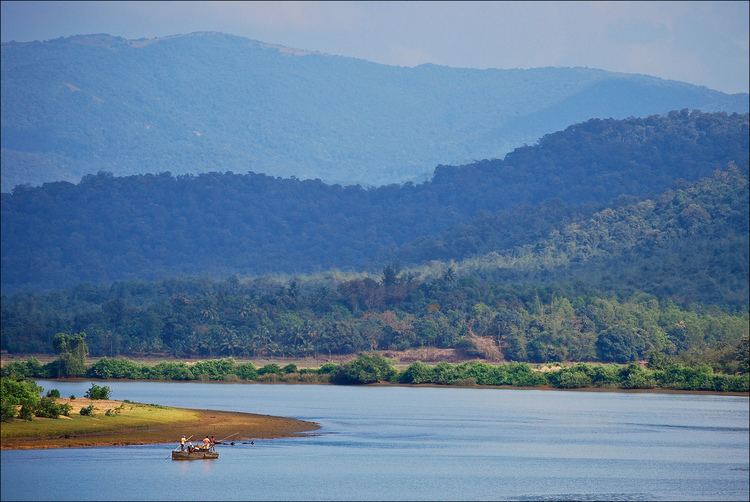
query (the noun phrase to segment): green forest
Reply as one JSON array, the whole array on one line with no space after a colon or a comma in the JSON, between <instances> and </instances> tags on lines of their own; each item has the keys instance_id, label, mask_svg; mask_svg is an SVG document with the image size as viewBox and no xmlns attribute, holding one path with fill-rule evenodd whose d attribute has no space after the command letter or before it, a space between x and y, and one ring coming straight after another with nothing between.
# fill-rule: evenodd
<instances>
[{"instance_id":1,"label":"green forest","mask_svg":"<svg viewBox=\"0 0 750 502\"><path fill-rule=\"evenodd\" d=\"M665 190L684 187L734 162L741 173L748 172L748 115L681 111L642 119L592 120L542 138L537 145L517 149L503 159L457 167L439 166L430 182L365 189L254 174L211 173L196 176L148 175L117 177L104 173L88 176L78 185L64 182L48 183L39 188L21 187L0 196L3 235L1 276L2 292L72 287L85 281L96 284L133 280L155 280L190 274L222 279L232 274L309 273L332 269L377 272L389 263L419 264L434 260L457 260L541 243L554 231L562 231L608 208L615 211L647 198L658 198ZM705 230L721 220L722 230L738 223L722 220L720 202L710 222L701 220L706 215L687 212L650 240L656 243L682 235L678 230L699 227ZM635 218L645 217L648 207L635 208ZM607 226L607 216L601 216L600 226ZM703 256L714 248L696 251ZM624 242L615 252L626 252ZM605 238L617 242L616 233ZM567 245L586 246L577 241ZM583 257L579 251L572 261Z\"/></svg>"},{"instance_id":2,"label":"green forest","mask_svg":"<svg viewBox=\"0 0 750 502\"><path fill-rule=\"evenodd\" d=\"M522 363L586 362L627 364L649 359L657 372L670 365L729 375L745 374L749 316L748 116L684 112L643 119L593 120L543 138L538 145L519 149L501 160L458 167L439 167L430 183L366 189L232 173L179 177L163 174L120 178L105 174L87 177L81 184L54 183L38 188L21 188L2 196L4 291L0 316L1 349L14 353L51 353L83 342L93 356L242 357L316 357L427 347L452 348L468 359ZM427 372L424 383L464 380L507 382L506 376L467 376L459 371L454 379ZM64 357L58 366L32 370L60 376L71 371ZM581 366L571 381L594 382L600 377ZM617 386L627 375L606 380ZM646 381L661 381L655 372Z\"/></svg>"}]
</instances>

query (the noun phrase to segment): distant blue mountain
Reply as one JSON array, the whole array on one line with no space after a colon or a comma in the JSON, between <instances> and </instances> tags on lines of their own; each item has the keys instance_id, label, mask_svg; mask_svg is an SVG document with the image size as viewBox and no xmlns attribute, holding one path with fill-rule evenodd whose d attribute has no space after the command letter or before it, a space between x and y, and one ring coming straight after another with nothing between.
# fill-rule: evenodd
<instances>
[{"instance_id":1,"label":"distant blue mountain","mask_svg":"<svg viewBox=\"0 0 750 502\"><path fill-rule=\"evenodd\" d=\"M7 192L18 184L59 180L78 181L82 175L103 170L119 175L169 171L175 174L214 171L256 172L285 177L318 178L331 183L376 185L429 178L436 164L458 164L485 158L499 158L517 146L533 143L541 136L589 118L643 116L681 108L747 113L748 94L729 95L698 86L639 75L621 74L586 68L543 68L524 70L482 70L423 65L413 68L388 66L356 59L302 51L218 33L195 33L154 39L131 40L105 35L84 35L42 42L1 44L2 127L1 131L2 191Z\"/></svg>"}]
</instances>

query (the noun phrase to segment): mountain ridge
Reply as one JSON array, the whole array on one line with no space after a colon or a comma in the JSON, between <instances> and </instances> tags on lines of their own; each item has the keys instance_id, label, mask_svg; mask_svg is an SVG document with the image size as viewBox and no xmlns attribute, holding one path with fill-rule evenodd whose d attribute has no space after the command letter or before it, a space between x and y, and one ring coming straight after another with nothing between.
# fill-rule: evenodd
<instances>
[{"instance_id":1,"label":"mountain ridge","mask_svg":"<svg viewBox=\"0 0 750 502\"><path fill-rule=\"evenodd\" d=\"M615 118L663 113L673 109L694 108L709 111L747 112L748 95L729 95L703 87L640 75L622 74L587 68L469 69L432 65L409 67L390 66L350 57L311 52L213 32L133 40L107 35L88 35L41 42L11 42L2 44L2 192L19 184L61 180L74 181L103 169L121 175L168 171L178 174L222 170L262 172L274 176L322 179L330 183L376 185L428 179L435 165L464 163L479 159L500 157L523 143L534 143L545 134L592 117Z\"/></svg>"}]
</instances>

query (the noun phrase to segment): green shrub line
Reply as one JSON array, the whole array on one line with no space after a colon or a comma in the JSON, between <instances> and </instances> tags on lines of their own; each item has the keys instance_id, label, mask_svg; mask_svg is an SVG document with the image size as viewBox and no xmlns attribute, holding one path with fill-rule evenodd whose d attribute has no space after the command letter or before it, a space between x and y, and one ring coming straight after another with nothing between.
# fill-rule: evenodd
<instances>
[{"instance_id":1,"label":"green shrub line","mask_svg":"<svg viewBox=\"0 0 750 502\"><path fill-rule=\"evenodd\" d=\"M325 363L316 369L306 368L299 369L293 363L282 367L272 363L256 369L252 362L240 363L231 358L204 360L193 363L179 362L161 362L151 366L122 358L103 358L86 368L85 376L94 379L117 379L238 382L251 381L266 383L329 383L347 385L370 384L384 382L407 384L424 384L473 386L552 387L562 389L590 388L695 390L725 392L748 392L750 388L750 374L716 374L709 365L688 366L678 363L664 361L652 362L646 367L633 363L626 365L578 363L545 371L535 369L527 363L516 362L493 364L474 361L454 364L443 362L433 365L415 361L402 371L398 371L388 359L376 354L361 354L356 360L343 364ZM11 363L2 368L2 375L18 378L55 378L55 362L44 365L33 359Z\"/></svg>"}]
</instances>

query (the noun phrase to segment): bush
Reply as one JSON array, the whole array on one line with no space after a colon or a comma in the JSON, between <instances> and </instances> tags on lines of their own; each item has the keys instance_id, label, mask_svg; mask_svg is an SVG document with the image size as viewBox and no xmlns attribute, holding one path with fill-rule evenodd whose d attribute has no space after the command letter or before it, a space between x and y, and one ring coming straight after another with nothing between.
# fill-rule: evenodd
<instances>
[{"instance_id":1,"label":"bush","mask_svg":"<svg viewBox=\"0 0 750 502\"><path fill-rule=\"evenodd\" d=\"M35 415L38 417L52 418L56 419L60 415L68 416L71 408L70 404L58 403L52 397L42 397L35 411Z\"/></svg>"},{"instance_id":2,"label":"bush","mask_svg":"<svg viewBox=\"0 0 750 502\"><path fill-rule=\"evenodd\" d=\"M283 367L281 370L284 374L297 373L298 369L296 365L290 363Z\"/></svg>"},{"instance_id":3,"label":"bush","mask_svg":"<svg viewBox=\"0 0 750 502\"><path fill-rule=\"evenodd\" d=\"M144 378L159 380L178 380L182 381L187 380L195 380L196 377L192 369L185 362L161 362L151 367L143 367L142 370Z\"/></svg>"},{"instance_id":4,"label":"bush","mask_svg":"<svg viewBox=\"0 0 750 502\"><path fill-rule=\"evenodd\" d=\"M604 366L596 366L592 367L590 375L593 385L597 387L615 387L619 385L620 381L620 368L615 365L606 365Z\"/></svg>"},{"instance_id":5,"label":"bush","mask_svg":"<svg viewBox=\"0 0 750 502\"><path fill-rule=\"evenodd\" d=\"M416 384L431 383L433 378L433 372L432 367L424 363L418 361L413 363L403 372L399 376L399 381L402 383Z\"/></svg>"},{"instance_id":6,"label":"bush","mask_svg":"<svg viewBox=\"0 0 750 502\"><path fill-rule=\"evenodd\" d=\"M282 373L281 369L278 364L272 363L267 365L266 365L259 369L258 372L259 375L276 374L278 375Z\"/></svg>"},{"instance_id":7,"label":"bush","mask_svg":"<svg viewBox=\"0 0 750 502\"><path fill-rule=\"evenodd\" d=\"M91 366L86 372L87 376L94 378L108 379L112 378L133 379L143 378L143 366L130 360L122 358L102 358Z\"/></svg>"},{"instance_id":8,"label":"bush","mask_svg":"<svg viewBox=\"0 0 750 502\"><path fill-rule=\"evenodd\" d=\"M18 417L25 420L30 421L33 419L34 411L34 407L27 403L23 403L18 413Z\"/></svg>"},{"instance_id":9,"label":"bush","mask_svg":"<svg viewBox=\"0 0 750 502\"><path fill-rule=\"evenodd\" d=\"M94 407L93 405L89 405L81 408L79 413L83 416L93 416L94 414Z\"/></svg>"},{"instance_id":10,"label":"bush","mask_svg":"<svg viewBox=\"0 0 750 502\"><path fill-rule=\"evenodd\" d=\"M750 375L746 374L742 375L731 375L717 374L713 376L714 390L726 392L746 392L750 391Z\"/></svg>"},{"instance_id":11,"label":"bush","mask_svg":"<svg viewBox=\"0 0 750 502\"><path fill-rule=\"evenodd\" d=\"M85 396L90 399L97 400L105 400L109 399L110 395L110 388L107 386L100 386L96 384L92 384L92 386L86 391Z\"/></svg>"},{"instance_id":12,"label":"bush","mask_svg":"<svg viewBox=\"0 0 750 502\"><path fill-rule=\"evenodd\" d=\"M324 363L324 364L320 366L317 370L318 375L319 374L334 374L338 367L336 364L332 363Z\"/></svg>"},{"instance_id":13,"label":"bush","mask_svg":"<svg viewBox=\"0 0 750 502\"><path fill-rule=\"evenodd\" d=\"M9 377L17 379L36 378L43 378L49 376L43 365L35 358L32 357L25 361L14 361L2 367L0 374L3 377Z\"/></svg>"},{"instance_id":14,"label":"bush","mask_svg":"<svg viewBox=\"0 0 750 502\"><path fill-rule=\"evenodd\" d=\"M31 420L34 412L38 405L40 400L40 393L44 390L32 381L7 377L2 377L0 380L0 418L4 421L11 421L16 414L16 407L20 405L19 417L24 419Z\"/></svg>"},{"instance_id":15,"label":"bush","mask_svg":"<svg viewBox=\"0 0 750 502\"><path fill-rule=\"evenodd\" d=\"M675 364L671 364L656 373L657 382L663 387L685 390L715 390L713 369L706 365L691 367Z\"/></svg>"},{"instance_id":16,"label":"bush","mask_svg":"<svg viewBox=\"0 0 750 502\"><path fill-rule=\"evenodd\" d=\"M218 359L202 361L199 361L192 365L191 370L194 375L202 380L208 379L211 380L223 380L226 375L234 373L236 364L233 358L225 358L223 359Z\"/></svg>"},{"instance_id":17,"label":"bush","mask_svg":"<svg viewBox=\"0 0 750 502\"><path fill-rule=\"evenodd\" d=\"M61 396L60 391L56 389L52 389L47 392L46 396L52 398L60 398Z\"/></svg>"},{"instance_id":18,"label":"bush","mask_svg":"<svg viewBox=\"0 0 750 502\"><path fill-rule=\"evenodd\" d=\"M620 370L620 387L626 389L647 389L656 387L657 383L652 372L641 367L634 363L631 364Z\"/></svg>"},{"instance_id":19,"label":"bush","mask_svg":"<svg viewBox=\"0 0 750 502\"><path fill-rule=\"evenodd\" d=\"M358 358L351 362L340 366L333 375L332 382L336 384L353 385L375 383L383 381L390 381L396 377L397 372L386 358L376 354L362 354Z\"/></svg>"},{"instance_id":20,"label":"bush","mask_svg":"<svg viewBox=\"0 0 750 502\"><path fill-rule=\"evenodd\" d=\"M548 384L547 379L543 373L534 371L528 363L511 363L507 365L508 381L508 385L527 387L539 386Z\"/></svg>"},{"instance_id":21,"label":"bush","mask_svg":"<svg viewBox=\"0 0 750 502\"><path fill-rule=\"evenodd\" d=\"M585 367L577 366L568 368L564 368L558 371L549 373L547 376L549 383L555 387L560 388L579 388L590 387L593 385L593 381L587 372Z\"/></svg>"},{"instance_id":22,"label":"bush","mask_svg":"<svg viewBox=\"0 0 750 502\"><path fill-rule=\"evenodd\" d=\"M245 380L256 380L258 377L258 371L252 363L245 363L237 365L235 369L235 373L240 379Z\"/></svg>"},{"instance_id":23,"label":"bush","mask_svg":"<svg viewBox=\"0 0 750 502\"><path fill-rule=\"evenodd\" d=\"M76 396L74 395L70 395L70 400L75 400L76 398Z\"/></svg>"}]
</instances>

